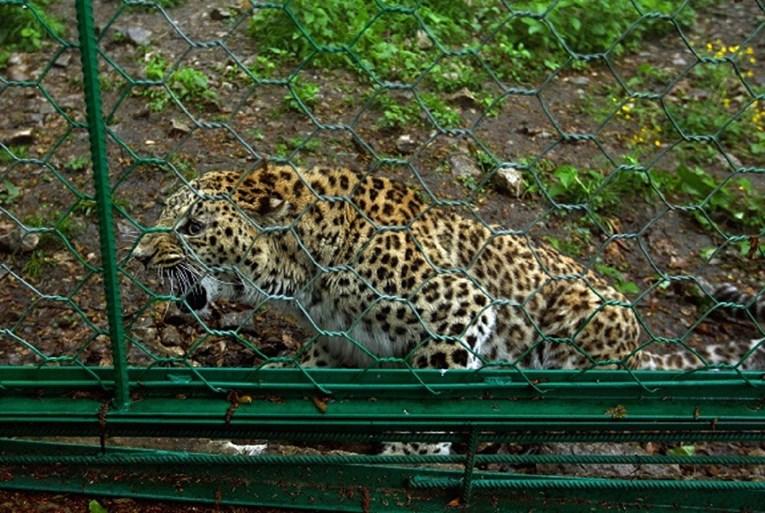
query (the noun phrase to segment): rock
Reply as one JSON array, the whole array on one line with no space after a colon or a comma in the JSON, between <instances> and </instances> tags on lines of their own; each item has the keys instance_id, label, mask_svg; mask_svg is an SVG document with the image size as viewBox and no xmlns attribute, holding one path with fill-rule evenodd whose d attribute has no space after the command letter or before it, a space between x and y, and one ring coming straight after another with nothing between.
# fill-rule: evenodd
<instances>
[{"instance_id":1,"label":"rock","mask_svg":"<svg viewBox=\"0 0 765 513\"><path fill-rule=\"evenodd\" d=\"M571 77L570 82L578 86L585 86L589 84L590 83L590 79L588 77L584 76Z\"/></svg>"},{"instance_id":2,"label":"rock","mask_svg":"<svg viewBox=\"0 0 765 513\"><path fill-rule=\"evenodd\" d=\"M214 7L210 12L210 18L214 20L223 20L231 18L233 14L228 8Z\"/></svg>"},{"instance_id":3,"label":"rock","mask_svg":"<svg viewBox=\"0 0 765 513\"><path fill-rule=\"evenodd\" d=\"M473 158L468 153L457 153L452 155L447 159L452 169L453 174L459 177L472 177L477 178L481 176L481 170L475 163Z\"/></svg>"},{"instance_id":4,"label":"rock","mask_svg":"<svg viewBox=\"0 0 765 513\"><path fill-rule=\"evenodd\" d=\"M471 90L466 87L464 87L451 94L447 98L448 100L456 102L466 106L469 105L477 105L477 101L475 95Z\"/></svg>"},{"instance_id":5,"label":"rock","mask_svg":"<svg viewBox=\"0 0 765 513\"><path fill-rule=\"evenodd\" d=\"M31 79L27 65L23 60L19 54L13 53L8 59L6 73L8 80L13 81L26 81Z\"/></svg>"},{"instance_id":6,"label":"rock","mask_svg":"<svg viewBox=\"0 0 765 513\"><path fill-rule=\"evenodd\" d=\"M520 196L523 190L523 177L521 172L514 168L510 167L500 167L497 171L493 178L496 188L501 191L505 192L516 198Z\"/></svg>"},{"instance_id":7,"label":"rock","mask_svg":"<svg viewBox=\"0 0 765 513\"><path fill-rule=\"evenodd\" d=\"M65 68L68 66L71 61L72 56L71 53L65 52L60 55L54 62L54 66L58 67Z\"/></svg>"},{"instance_id":8,"label":"rock","mask_svg":"<svg viewBox=\"0 0 765 513\"><path fill-rule=\"evenodd\" d=\"M168 347L177 347L183 345L183 338L178 330L175 326L167 325L162 328L161 335L162 342L163 346Z\"/></svg>"},{"instance_id":9,"label":"rock","mask_svg":"<svg viewBox=\"0 0 765 513\"><path fill-rule=\"evenodd\" d=\"M403 134L397 139L396 143L396 147L399 152L406 154L413 152L417 148L417 143L411 136L407 134Z\"/></svg>"},{"instance_id":10,"label":"rock","mask_svg":"<svg viewBox=\"0 0 765 513\"><path fill-rule=\"evenodd\" d=\"M687 66L687 60L680 54L675 54L673 55L672 64L678 66Z\"/></svg>"},{"instance_id":11,"label":"rock","mask_svg":"<svg viewBox=\"0 0 765 513\"><path fill-rule=\"evenodd\" d=\"M717 153L716 156L717 161L722 165L726 167L732 165L737 169L742 168L743 164L739 158L734 155L730 153L726 153L724 157L721 153Z\"/></svg>"},{"instance_id":12,"label":"rock","mask_svg":"<svg viewBox=\"0 0 765 513\"><path fill-rule=\"evenodd\" d=\"M171 121L171 127L170 135L181 135L190 133L191 129L188 124L184 121L173 118Z\"/></svg>"},{"instance_id":13,"label":"rock","mask_svg":"<svg viewBox=\"0 0 765 513\"><path fill-rule=\"evenodd\" d=\"M26 128L13 131L3 136L2 141L7 145L15 145L24 146L29 145L33 143L35 138L33 129L29 128Z\"/></svg>"},{"instance_id":14,"label":"rock","mask_svg":"<svg viewBox=\"0 0 765 513\"><path fill-rule=\"evenodd\" d=\"M417 48L423 50L428 49L433 47L433 42L424 30L418 30L416 33L416 44Z\"/></svg>"},{"instance_id":15,"label":"rock","mask_svg":"<svg viewBox=\"0 0 765 513\"><path fill-rule=\"evenodd\" d=\"M152 32L148 30L141 27L130 27L125 31L125 35L126 35L129 41L138 46L146 46L151 42L151 38Z\"/></svg>"}]
</instances>

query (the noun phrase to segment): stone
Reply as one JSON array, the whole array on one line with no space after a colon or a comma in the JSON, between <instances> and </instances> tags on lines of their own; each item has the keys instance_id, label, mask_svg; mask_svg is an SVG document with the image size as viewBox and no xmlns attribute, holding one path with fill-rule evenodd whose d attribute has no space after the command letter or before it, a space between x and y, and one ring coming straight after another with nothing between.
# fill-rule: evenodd
<instances>
[{"instance_id":1,"label":"stone","mask_svg":"<svg viewBox=\"0 0 765 513\"><path fill-rule=\"evenodd\" d=\"M570 82L578 86L584 86L589 85L590 81L589 77L583 76L581 76L571 77Z\"/></svg>"},{"instance_id":2,"label":"stone","mask_svg":"<svg viewBox=\"0 0 765 513\"><path fill-rule=\"evenodd\" d=\"M231 18L233 15L231 11L227 8L215 7L210 12L210 18L214 20L225 20Z\"/></svg>"},{"instance_id":3,"label":"stone","mask_svg":"<svg viewBox=\"0 0 765 513\"><path fill-rule=\"evenodd\" d=\"M520 197L523 190L523 177L520 171L511 167L500 167L497 171L493 178L495 186L498 190L505 192L516 198Z\"/></svg>"},{"instance_id":4,"label":"stone","mask_svg":"<svg viewBox=\"0 0 765 513\"><path fill-rule=\"evenodd\" d=\"M142 27L130 27L125 31L125 35L126 35L129 41L138 46L146 46L151 42L151 38L152 32Z\"/></svg>"},{"instance_id":5,"label":"stone","mask_svg":"<svg viewBox=\"0 0 765 513\"><path fill-rule=\"evenodd\" d=\"M31 128L24 128L26 129L21 129L5 134L2 138L3 142L7 145L13 145L24 146L29 145L33 143L35 138L34 130Z\"/></svg>"},{"instance_id":6,"label":"stone","mask_svg":"<svg viewBox=\"0 0 765 513\"><path fill-rule=\"evenodd\" d=\"M171 121L171 135L187 134L190 133L191 129L185 121L173 118Z\"/></svg>"},{"instance_id":7,"label":"stone","mask_svg":"<svg viewBox=\"0 0 765 513\"><path fill-rule=\"evenodd\" d=\"M406 154L410 153L415 150L417 146L417 142L408 134L403 134L396 140L396 147L399 152Z\"/></svg>"},{"instance_id":8,"label":"stone","mask_svg":"<svg viewBox=\"0 0 765 513\"><path fill-rule=\"evenodd\" d=\"M481 176L481 170L476 164L473 158L468 153L455 153L448 158L448 161L453 173L454 174L459 177L472 177L477 178Z\"/></svg>"},{"instance_id":9,"label":"stone","mask_svg":"<svg viewBox=\"0 0 765 513\"><path fill-rule=\"evenodd\" d=\"M466 87L464 87L449 95L446 99L465 105L477 105L477 101L475 95L471 90Z\"/></svg>"},{"instance_id":10,"label":"stone","mask_svg":"<svg viewBox=\"0 0 765 513\"><path fill-rule=\"evenodd\" d=\"M417 48L423 50L428 49L433 47L433 41L428 36L426 32L422 30L418 30L415 37L416 39L416 44Z\"/></svg>"},{"instance_id":11,"label":"stone","mask_svg":"<svg viewBox=\"0 0 765 513\"><path fill-rule=\"evenodd\" d=\"M58 67L65 68L68 66L71 61L72 56L70 52L65 52L60 55L54 62L54 66Z\"/></svg>"}]
</instances>

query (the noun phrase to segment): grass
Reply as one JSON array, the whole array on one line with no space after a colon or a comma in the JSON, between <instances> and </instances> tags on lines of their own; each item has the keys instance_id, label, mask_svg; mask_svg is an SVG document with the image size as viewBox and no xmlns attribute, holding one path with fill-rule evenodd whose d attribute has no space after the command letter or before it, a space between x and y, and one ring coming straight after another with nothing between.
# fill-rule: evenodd
<instances>
[{"instance_id":1,"label":"grass","mask_svg":"<svg viewBox=\"0 0 765 513\"><path fill-rule=\"evenodd\" d=\"M257 6L249 26L250 34L264 51L258 55L252 71L265 78L277 70L292 67L312 57L313 65L344 68L385 81L401 81L411 83L427 72L435 91L447 92L466 87L480 89L486 75L483 65L487 65L498 78L506 82L529 82L549 69L555 69L568 60L568 54L562 50L562 43L581 54L610 50L614 55L636 45L645 35L674 29L667 22L645 20L634 29L623 44L614 44L639 15L631 0L562 0L548 13L550 2L538 0L512 2L512 8L522 13L547 13L546 18L557 30L553 32L534 16L514 15L499 3L487 0L463 1L427 0L420 3L404 2L401 11L379 11L377 3L358 0L328 0L320 4L307 0L294 0L286 6ZM645 10L671 14L677 3L669 0L644 0L639 3ZM439 47L476 53L478 58L439 59L441 52ZM687 7L675 17L681 25L688 25L693 19L693 10ZM605 11L624 13L620 16L602 16Z\"/></svg>"},{"instance_id":2,"label":"grass","mask_svg":"<svg viewBox=\"0 0 765 513\"><path fill-rule=\"evenodd\" d=\"M168 75L167 70L168 64L165 58L159 54L154 54L149 57L144 66L144 72L147 80L162 82L170 89L181 102L188 102L200 107L204 107L217 103L217 94L211 89L209 77L203 71L187 66L180 67ZM161 112L172 102L172 98L166 89L159 87L153 87L140 90L139 94L149 98L149 109L154 112Z\"/></svg>"},{"instance_id":3,"label":"grass","mask_svg":"<svg viewBox=\"0 0 765 513\"><path fill-rule=\"evenodd\" d=\"M320 84L294 79L291 85L290 92L283 97L283 101L288 108L294 111L300 112L304 112L305 107L311 107L315 105L318 99L320 91Z\"/></svg>"},{"instance_id":4,"label":"grass","mask_svg":"<svg viewBox=\"0 0 765 513\"><path fill-rule=\"evenodd\" d=\"M672 206L688 212L700 226L714 235L722 233L736 234L741 232L759 234L765 232L765 192L755 186L750 178L743 174L730 175L724 178L718 178L700 166L679 165L670 171L660 169L641 171L622 170L608 176L608 171L576 167L572 165L555 166L543 160L534 171L542 184L533 183L526 191L536 194L545 194L559 205L588 205L588 216L594 216L596 222L602 215L617 214L625 204L633 204L640 195L647 197L660 192ZM575 254L581 252L568 241L550 240L551 244L569 254ZM753 247L757 250L758 242L742 241L738 244L742 256L750 253Z\"/></svg>"},{"instance_id":5,"label":"grass","mask_svg":"<svg viewBox=\"0 0 765 513\"><path fill-rule=\"evenodd\" d=\"M15 200L21 196L20 189L15 185L8 179L4 178L0 183L0 205L9 205L15 202Z\"/></svg>"},{"instance_id":6,"label":"grass","mask_svg":"<svg viewBox=\"0 0 765 513\"><path fill-rule=\"evenodd\" d=\"M51 35L61 35L64 31L64 25L57 19L48 13L46 9L52 0L35 0L27 3L25 8L17 5L0 5L0 70L6 66L11 53L16 51L27 52L33 52L41 49L44 41Z\"/></svg>"}]
</instances>

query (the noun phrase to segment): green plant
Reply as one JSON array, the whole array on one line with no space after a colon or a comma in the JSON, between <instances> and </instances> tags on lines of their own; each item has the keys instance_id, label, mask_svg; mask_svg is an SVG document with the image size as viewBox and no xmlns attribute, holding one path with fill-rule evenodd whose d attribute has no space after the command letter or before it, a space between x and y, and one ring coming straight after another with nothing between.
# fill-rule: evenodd
<instances>
[{"instance_id":1,"label":"green plant","mask_svg":"<svg viewBox=\"0 0 765 513\"><path fill-rule=\"evenodd\" d=\"M632 281L629 281L621 271L613 267L603 263L597 262L594 266L595 271L604 276L611 279L616 289L623 294L627 295L638 294L641 290L639 286Z\"/></svg>"},{"instance_id":2,"label":"green plant","mask_svg":"<svg viewBox=\"0 0 765 513\"><path fill-rule=\"evenodd\" d=\"M0 205L8 205L14 202L21 194L20 189L16 186L8 179L3 179L0 183Z\"/></svg>"},{"instance_id":3,"label":"green plant","mask_svg":"<svg viewBox=\"0 0 765 513\"><path fill-rule=\"evenodd\" d=\"M205 73L192 67L181 67L171 73L169 77L166 77L168 63L160 54L150 55L144 67L144 72L147 80L165 83L181 101L189 101L204 105L217 102L217 94L209 86L209 79ZM139 93L149 98L149 109L155 112L161 112L172 99L164 88L146 88Z\"/></svg>"},{"instance_id":4,"label":"green plant","mask_svg":"<svg viewBox=\"0 0 765 513\"><path fill-rule=\"evenodd\" d=\"M366 77L370 72L382 80L413 82L425 72L437 92L452 91L462 87L481 88L487 82L479 59L450 59L438 61L437 43L448 48L470 49L480 53L481 58L502 81L532 81L545 69L556 68L569 57L561 50L561 41L578 52L601 52L611 48L640 15L632 0L562 0L553 3L541 0L512 2L513 10L547 13L546 18L555 28L556 34L549 30L545 24L531 16L509 16L505 7L493 1L453 2L427 0L416 3L417 18L410 13L378 12L378 3L355 0L327 0L318 5L310 0L293 0L286 8L271 4L258 6L250 22L250 34L264 51L255 62L261 72L296 65L311 57L315 64L361 71ZM649 34L675 30L670 22L649 18L633 27L629 40L614 47L613 51L619 53ZM677 6L673 0L642 0L639 5L643 12L673 13ZM687 6L675 18L683 26L693 21L693 10ZM350 58L342 52L332 50L349 47L358 58ZM622 12L623 16L601 16L606 12ZM331 50L316 54L316 48Z\"/></svg>"},{"instance_id":5,"label":"green plant","mask_svg":"<svg viewBox=\"0 0 765 513\"><path fill-rule=\"evenodd\" d=\"M44 251L40 250L35 250L30 255L23 267L23 273L28 277L34 279L40 278L46 265L50 262L50 258L46 256Z\"/></svg>"},{"instance_id":6,"label":"green plant","mask_svg":"<svg viewBox=\"0 0 765 513\"><path fill-rule=\"evenodd\" d=\"M213 102L217 100L217 96L215 92L209 88L209 80L206 74L199 70L189 67L183 67L172 73L169 82L169 86L181 100L190 99L205 103Z\"/></svg>"},{"instance_id":7,"label":"green plant","mask_svg":"<svg viewBox=\"0 0 765 513\"><path fill-rule=\"evenodd\" d=\"M72 238L83 226L73 215L81 206L79 201L72 210L65 215L56 210L51 210L50 205L43 204L38 212L26 216L23 221L26 226L33 228L46 228L55 230L68 239ZM51 232L41 233L41 243L44 242L56 240L57 236Z\"/></svg>"},{"instance_id":8,"label":"green plant","mask_svg":"<svg viewBox=\"0 0 765 513\"><path fill-rule=\"evenodd\" d=\"M178 154L174 154L169 158L169 162L181 176L187 180L190 180L197 176L197 172L192 162Z\"/></svg>"},{"instance_id":9,"label":"green plant","mask_svg":"<svg viewBox=\"0 0 765 513\"><path fill-rule=\"evenodd\" d=\"M749 179L744 177L733 178L721 181L700 167L679 166L674 173L662 173L663 188L673 197L676 202L692 208L693 217L702 227L714 229L714 223L719 223L762 231L765 227L765 194L755 188Z\"/></svg>"},{"instance_id":10,"label":"green plant","mask_svg":"<svg viewBox=\"0 0 765 513\"><path fill-rule=\"evenodd\" d=\"M28 147L26 146L11 145L6 147L0 146L0 163L10 163L15 160L27 158L29 153Z\"/></svg>"},{"instance_id":11,"label":"green plant","mask_svg":"<svg viewBox=\"0 0 765 513\"><path fill-rule=\"evenodd\" d=\"M0 6L0 52L6 56L0 59L0 65L6 59L9 51L22 51L29 52L39 50L42 46L43 40L52 34L57 35L63 34L64 26L60 21L46 12L46 8L51 0L39 0L26 3L22 6L18 5L4 5Z\"/></svg>"},{"instance_id":12,"label":"green plant","mask_svg":"<svg viewBox=\"0 0 765 513\"><path fill-rule=\"evenodd\" d=\"M98 501L94 499L89 502L88 507L88 513L108 513L108 510L98 502ZM163 0L166 1L170 1L168 0Z\"/></svg>"},{"instance_id":13,"label":"green plant","mask_svg":"<svg viewBox=\"0 0 765 513\"><path fill-rule=\"evenodd\" d=\"M449 106L437 95L429 93L422 93L420 96L423 103L431 115L442 128L454 128L459 127L462 121L461 115L454 109Z\"/></svg>"},{"instance_id":14,"label":"green plant","mask_svg":"<svg viewBox=\"0 0 765 513\"><path fill-rule=\"evenodd\" d=\"M375 107L381 111L381 116L375 123L376 128L385 130L417 125L421 122L421 111L418 104L412 99L408 100L402 104L387 95L383 94L377 96L374 101Z\"/></svg>"},{"instance_id":15,"label":"green plant","mask_svg":"<svg viewBox=\"0 0 765 513\"><path fill-rule=\"evenodd\" d=\"M67 169L71 171L81 171L86 169L90 164L90 159L89 155L81 155L76 157L72 156L66 163L64 166Z\"/></svg>"},{"instance_id":16,"label":"green plant","mask_svg":"<svg viewBox=\"0 0 765 513\"><path fill-rule=\"evenodd\" d=\"M290 92L282 98L288 108L298 112L303 112L303 108L300 103L308 107L314 106L319 96L320 86L315 83L295 79L291 84Z\"/></svg>"}]
</instances>

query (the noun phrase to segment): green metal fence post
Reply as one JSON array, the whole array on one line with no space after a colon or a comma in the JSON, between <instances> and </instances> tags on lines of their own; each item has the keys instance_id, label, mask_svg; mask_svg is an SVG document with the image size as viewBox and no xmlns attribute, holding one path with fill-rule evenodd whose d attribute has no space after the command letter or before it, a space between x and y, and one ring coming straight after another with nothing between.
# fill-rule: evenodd
<instances>
[{"instance_id":1,"label":"green metal fence post","mask_svg":"<svg viewBox=\"0 0 765 513\"><path fill-rule=\"evenodd\" d=\"M101 254L109 329L112 345L115 379L115 407L119 409L126 407L129 401L129 387L127 369L125 334L122 322L120 293L112 212L112 203L105 136L105 125L102 114L98 67L97 45L91 0L76 0L76 7L83 77L94 180L95 198L97 205Z\"/></svg>"}]
</instances>

